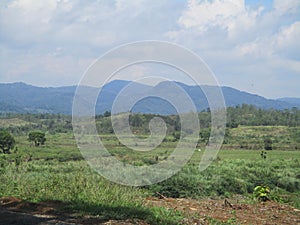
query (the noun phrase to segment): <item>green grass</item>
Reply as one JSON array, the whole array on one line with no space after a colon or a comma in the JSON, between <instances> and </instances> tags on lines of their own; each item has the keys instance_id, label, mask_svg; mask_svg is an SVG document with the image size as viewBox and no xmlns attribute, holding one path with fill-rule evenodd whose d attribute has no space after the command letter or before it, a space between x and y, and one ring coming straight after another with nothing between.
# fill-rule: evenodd
<instances>
[{"instance_id":1,"label":"green grass","mask_svg":"<svg viewBox=\"0 0 300 225\"><path fill-rule=\"evenodd\" d=\"M28 158L30 156L35 160L40 159L51 160L55 159L59 161L82 160L83 158L77 146L72 134L68 133L62 133L53 135L47 134L46 139L45 145L40 146L36 148L33 143L31 143L27 140L27 136L19 136L15 137L16 141L16 145L19 154L23 156ZM9 159L12 159L16 156L14 154L5 156Z\"/></svg>"},{"instance_id":2,"label":"green grass","mask_svg":"<svg viewBox=\"0 0 300 225\"><path fill-rule=\"evenodd\" d=\"M37 202L47 200L58 200L66 203L67 208L79 214L89 214L98 215L105 221L109 219L123 219L134 218L145 219L151 224L179 224L183 217L180 212L163 208L148 208L143 205L143 198L158 192L167 196L176 197L200 198L205 197L226 197L237 194L241 194L250 197L255 186L263 184L271 188L274 200L288 203L300 209L300 152L294 148L298 143L293 135L298 132L298 128L278 127L239 127L231 130L231 141L220 150L218 156L206 170L200 173L198 169L198 165L204 152L203 145L200 152L196 151L188 164L177 174L171 178L161 183L142 188L127 187L109 182L91 170L82 158L72 134L68 133L46 134L47 141L44 146L35 147L27 141L27 136L16 136L18 152L6 155L0 155L0 196L16 196L28 201ZM115 135L101 135L103 143L110 152L120 160L126 163L131 163L135 165L149 165L164 160L173 150L178 143L173 141L171 136L156 149L148 152L136 152L120 144ZM276 150L268 151L265 161L261 156L262 146L262 137L273 135L274 140L284 140L275 142ZM252 148L254 140L258 140L257 150L233 149L226 149L232 146L238 146L240 140ZM287 144L289 139L291 147ZM29 158L33 161L26 162Z\"/></svg>"},{"instance_id":3,"label":"green grass","mask_svg":"<svg viewBox=\"0 0 300 225\"><path fill-rule=\"evenodd\" d=\"M272 157L270 157L265 160L259 158L258 151L255 157L248 151L248 158L246 153L240 154L236 154L234 160L228 154L226 158L226 153L232 153L229 151L223 150L221 158L215 161L204 171L200 173L198 169L198 164L194 163L187 165L177 174L171 178L161 183L152 185L149 188L153 193L158 192L166 196L174 197L197 198L201 198L207 196L220 196L229 197L236 194L241 194L247 196L251 196L254 188L258 185L266 185L271 188L274 200L289 203L298 208L300 207L300 167L299 152L292 152L295 154L290 154L291 157L281 158L277 151ZM293 158L293 156L298 158Z\"/></svg>"},{"instance_id":4,"label":"green grass","mask_svg":"<svg viewBox=\"0 0 300 225\"><path fill-rule=\"evenodd\" d=\"M18 166L14 163L9 163L2 165L2 169L0 175L0 196L15 196L31 202L36 202L52 200L57 200L65 203L65 210L72 211L78 214L85 214L97 215L104 221L111 219L131 219L136 218L148 221L152 224L177 224L182 217L179 212L172 210L157 208L147 208L143 206L143 198L147 195L142 189L123 186L112 183L106 180L97 174L92 172L85 161L77 161L59 162L55 160L38 160L26 163L22 163Z\"/></svg>"},{"instance_id":5,"label":"green grass","mask_svg":"<svg viewBox=\"0 0 300 225\"><path fill-rule=\"evenodd\" d=\"M225 160L230 159L232 160L237 159L259 160L261 160L260 150L220 150L218 154L218 157ZM267 159L269 161L275 160L278 159L283 160L296 159L300 159L300 151L287 151L277 150L274 150L270 151L266 151Z\"/></svg>"},{"instance_id":6,"label":"green grass","mask_svg":"<svg viewBox=\"0 0 300 225\"><path fill-rule=\"evenodd\" d=\"M1 118L0 121L0 127L6 128L11 127L17 127L24 126L30 124L30 122L17 118Z\"/></svg>"}]
</instances>

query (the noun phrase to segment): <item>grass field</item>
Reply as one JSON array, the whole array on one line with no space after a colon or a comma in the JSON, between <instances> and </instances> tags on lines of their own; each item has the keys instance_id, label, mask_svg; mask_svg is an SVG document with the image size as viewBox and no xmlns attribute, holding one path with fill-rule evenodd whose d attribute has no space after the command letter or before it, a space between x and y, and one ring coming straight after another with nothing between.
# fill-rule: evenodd
<instances>
[{"instance_id":1,"label":"grass field","mask_svg":"<svg viewBox=\"0 0 300 225\"><path fill-rule=\"evenodd\" d=\"M291 134L290 128L284 127L261 127L241 127L230 131L231 141L220 150L218 156L206 170L200 173L197 166L205 149L201 146L202 151L196 151L188 164L177 174L171 178L161 183L139 188L127 187L112 183L108 181L90 169L82 157L72 134L68 133L46 134L47 141L44 146L35 147L27 141L27 136L23 135L15 136L17 144L17 151L6 155L0 155L0 196L15 196L29 201L36 202L48 200L57 200L65 202L68 208L77 213L98 215L104 219L116 219L137 218L144 219L151 224L175 224L182 219L182 214L175 210L153 207L145 207L142 200L148 196L154 196L158 193L168 197L201 199L206 197L219 198L237 195L245 195L251 202L253 189L258 185L268 185L271 190L271 198L276 201L287 203L300 209L300 152L294 148L298 143L294 141L290 149L286 144ZM150 165L165 160L173 150L177 143L172 141L165 141L156 150L144 153L131 150L121 144L114 135L104 134L100 137L110 153L125 163L130 163L136 165ZM227 149L232 145L238 145L240 136L249 136L248 143L253 142L254 138L259 138L266 135L271 136L276 140L285 139L281 142L275 141L275 145L279 143L283 143L284 148L278 147L270 151L266 151L266 158L261 157L262 145L255 151L252 146L248 149ZM252 137L255 131L256 136Z\"/></svg>"}]
</instances>

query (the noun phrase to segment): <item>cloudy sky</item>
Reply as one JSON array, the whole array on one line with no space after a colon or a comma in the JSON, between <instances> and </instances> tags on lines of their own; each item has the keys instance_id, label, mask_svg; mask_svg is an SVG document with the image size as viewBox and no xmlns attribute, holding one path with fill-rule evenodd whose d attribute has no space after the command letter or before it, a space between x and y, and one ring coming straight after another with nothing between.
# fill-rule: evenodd
<instances>
[{"instance_id":1,"label":"cloudy sky","mask_svg":"<svg viewBox=\"0 0 300 225\"><path fill-rule=\"evenodd\" d=\"M23 82L40 86L60 86L77 84L87 68L95 59L116 46L130 42L145 40L160 40L179 44L195 52L206 62L213 72L221 85L229 86L270 98L300 96L300 0L266 0L262 1L224 0L187 1L175 0L148 0L132 1L118 0L114 1L54 0L1 0L0 5L0 82ZM124 79L131 79L128 74Z\"/></svg>"}]
</instances>

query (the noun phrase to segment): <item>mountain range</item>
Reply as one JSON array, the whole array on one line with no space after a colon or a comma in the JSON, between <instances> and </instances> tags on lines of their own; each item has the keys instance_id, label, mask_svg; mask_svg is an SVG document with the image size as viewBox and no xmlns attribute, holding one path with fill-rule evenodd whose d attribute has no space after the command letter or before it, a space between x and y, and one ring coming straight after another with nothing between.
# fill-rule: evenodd
<instances>
[{"instance_id":1,"label":"mountain range","mask_svg":"<svg viewBox=\"0 0 300 225\"><path fill-rule=\"evenodd\" d=\"M212 86L193 86L185 84L179 82L165 81L153 86L122 80L115 80L103 86L97 101L95 109L97 114L101 114L107 111L111 111L113 103L120 92L124 87L131 86L127 90L123 99L129 99L133 96L143 94L148 97L141 100L135 104L131 111L135 112L159 114L176 114L175 108L167 101L157 97L150 97L154 95L162 95L166 94L176 96L176 89L174 90L175 84L186 92L193 101L196 107L199 112L209 107L208 103L203 90L212 91L218 87ZM52 87L39 87L18 82L20 83L4 83L0 84L0 112L5 113L50 113L71 114L74 95L76 91L77 86ZM290 109L294 107L300 108L300 98L291 98L267 99L261 96L245 92L229 87L221 87L225 100L226 106L235 106L245 104L253 105L259 108L266 109ZM84 87L84 93L98 93L99 89L92 87Z\"/></svg>"}]
</instances>

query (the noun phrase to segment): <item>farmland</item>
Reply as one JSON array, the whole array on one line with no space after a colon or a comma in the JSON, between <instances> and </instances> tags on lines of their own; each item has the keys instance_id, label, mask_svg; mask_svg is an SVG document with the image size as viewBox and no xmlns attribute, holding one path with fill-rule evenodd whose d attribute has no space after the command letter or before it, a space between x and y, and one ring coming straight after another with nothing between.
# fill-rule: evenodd
<instances>
[{"instance_id":1,"label":"farmland","mask_svg":"<svg viewBox=\"0 0 300 225\"><path fill-rule=\"evenodd\" d=\"M226 199L237 204L246 204L255 207L259 200L253 197L253 191L255 187L261 185L268 186L270 192L267 197L272 202L288 207L295 208L294 218L299 219L299 212L295 209L300 208L300 147L299 138L300 130L299 126L275 125L240 125L227 128L224 143L217 156L206 170L199 172L198 166L205 149L206 140L199 141L197 149L190 160L181 171L169 179L157 184L143 187L128 187L113 183L105 179L90 168L78 149L70 125L70 116L37 115L27 118L23 115L9 116L0 118L1 127L12 133L16 141L16 147L8 154L0 154L0 197L12 196L26 202L33 204L52 201L61 203L58 212L71 212L80 218L88 215L98 218L97 222L136 220L138 224L179 224L183 221L202 220L206 223L213 224L221 223L232 224L238 223L235 217L219 219L211 215L191 214L179 209L181 204L176 200L179 207L168 207L164 204L157 205L156 199L183 199L200 202L208 198L217 202ZM155 164L166 159L177 145L174 127L170 127L166 137L156 150L145 152L136 152L121 144L114 134L109 132L103 132L99 134L102 141L111 154L124 163L128 163L138 166ZM35 146L27 140L29 130L43 130L46 134L46 143L41 146ZM143 128L143 124L133 127L139 137L143 138L147 137L147 130ZM265 138L271 138L271 150L266 150ZM97 124L107 123L107 117L101 117Z\"/></svg>"}]
</instances>

